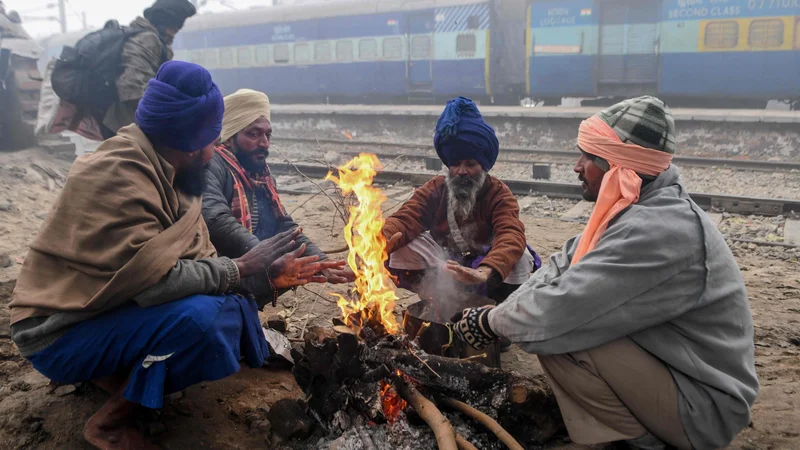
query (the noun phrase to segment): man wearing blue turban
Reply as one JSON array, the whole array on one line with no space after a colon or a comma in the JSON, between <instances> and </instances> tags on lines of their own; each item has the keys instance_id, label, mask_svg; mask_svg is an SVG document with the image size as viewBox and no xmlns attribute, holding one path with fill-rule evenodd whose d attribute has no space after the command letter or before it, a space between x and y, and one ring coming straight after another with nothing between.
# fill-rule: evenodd
<instances>
[{"instance_id":1,"label":"man wearing blue turban","mask_svg":"<svg viewBox=\"0 0 800 450\"><path fill-rule=\"evenodd\" d=\"M460 97L449 102L437 123L434 138L436 152L448 169L445 175L436 177L414 192L413 197L385 222L384 233L389 238L389 268L400 280L400 285L420 293L425 288L448 286L443 292L425 292L424 295L440 299L454 295L452 283L447 283L440 277L456 280L456 285L487 296L498 302L502 301L528 279L540 263L534 252L526 246L524 225L519 219L519 206L510 189L501 181L487 174L498 158L499 144L494 129L484 120L475 104L469 99ZM436 274L440 278L419 283L426 274Z\"/></svg>"},{"instance_id":2,"label":"man wearing blue turban","mask_svg":"<svg viewBox=\"0 0 800 450\"><path fill-rule=\"evenodd\" d=\"M150 448L132 424L135 407L161 408L163 396L203 381L216 380L238 372L242 358L250 367L261 367L270 352L257 314L264 298L271 298L273 290L322 280L313 275L338 264L318 261L318 256L303 257L304 245L292 251L301 229L291 230L264 241L237 259L218 257L201 214L204 166L211 158L220 133L224 108L222 95L206 69L186 62L167 62L150 81L136 114L136 124L122 128L118 135L104 142L95 153L82 156L74 163L63 190L33 244L18 279L10 306L12 337L21 355L30 361L36 370L59 384L91 380L112 396L87 423L83 433L89 443L99 448Z\"/></svg>"}]
</instances>

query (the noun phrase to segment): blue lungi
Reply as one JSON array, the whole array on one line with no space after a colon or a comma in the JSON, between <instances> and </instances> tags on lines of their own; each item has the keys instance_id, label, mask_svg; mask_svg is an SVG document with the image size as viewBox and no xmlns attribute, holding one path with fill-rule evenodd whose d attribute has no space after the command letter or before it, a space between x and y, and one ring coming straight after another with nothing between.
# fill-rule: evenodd
<instances>
[{"instance_id":1,"label":"blue lungi","mask_svg":"<svg viewBox=\"0 0 800 450\"><path fill-rule=\"evenodd\" d=\"M124 393L126 399L149 408L161 408L164 396L201 382L218 380L240 371L239 360L243 358L250 367L261 367L270 353L258 317L258 308L253 300L232 293L219 296L197 295L146 309L132 303L76 325L49 347L29 357L35 369L57 383L73 383L91 380L117 374L131 374L131 379Z\"/></svg>"}]
</instances>

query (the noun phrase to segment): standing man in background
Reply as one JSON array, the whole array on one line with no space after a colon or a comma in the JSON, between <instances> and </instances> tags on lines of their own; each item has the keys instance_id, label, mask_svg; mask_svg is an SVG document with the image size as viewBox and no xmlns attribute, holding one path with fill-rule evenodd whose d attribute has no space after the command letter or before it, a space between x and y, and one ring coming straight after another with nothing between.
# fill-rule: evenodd
<instances>
[{"instance_id":1,"label":"standing man in background","mask_svg":"<svg viewBox=\"0 0 800 450\"><path fill-rule=\"evenodd\" d=\"M196 14L196 7L188 0L158 0L144 11L143 17L138 17L130 24L130 28L144 30L130 37L123 46L119 75L116 82L119 99L107 110L103 119L101 129L104 138L110 138L121 128L135 122L135 113L149 80L155 76L160 66L173 58L172 44L175 36L188 18Z\"/></svg>"}]
</instances>

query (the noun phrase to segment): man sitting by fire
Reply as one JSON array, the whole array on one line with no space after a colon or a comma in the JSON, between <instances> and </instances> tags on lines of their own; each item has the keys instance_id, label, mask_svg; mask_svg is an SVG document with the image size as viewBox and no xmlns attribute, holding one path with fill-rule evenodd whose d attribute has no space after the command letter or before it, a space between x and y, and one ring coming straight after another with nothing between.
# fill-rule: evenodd
<instances>
[{"instance_id":1,"label":"man sitting by fire","mask_svg":"<svg viewBox=\"0 0 800 450\"><path fill-rule=\"evenodd\" d=\"M754 366L753 323L746 290L736 262L721 233L689 196L676 168L671 162L675 147L674 120L664 102L650 96L620 102L581 123L577 144L582 154L574 168L583 184L584 198L597 204L582 234L566 242L563 251L552 256L549 266L538 272L500 306L467 309L453 319L459 336L478 349L502 335L538 356L553 389L573 442L589 445L622 440L639 449L710 449L726 447L750 421L750 411L760 388Z\"/></svg>"},{"instance_id":2,"label":"man sitting by fire","mask_svg":"<svg viewBox=\"0 0 800 450\"><path fill-rule=\"evenodd\" d=\"M399 286L418 292L429 283L421 283L427 271L442 271L471 290L500 302L526 281L539 264L538 257L526 244L525 228L519 217L519 206L510 189L501 181L487 174L495 164L499 151L499 143L494 130L482 117L477 107L470 99L460 97L449 102L437 123L434 139L434 145L438 155L448 169L445 175L437 176L415 191L412 197L394 214L385 221L383 232L389 239L387 250L390 254L388 265L390 272L397 277Z\"/></svg>"},{"instance_id":3,"label":"man sitting by fire","mask_svg":"<svg viewBox=\"0 0 800 450\"><path fill-rule=\"evenodd\" d=\"M287 213L280 201L275 184L266 161L268 156L273 129L270 120L270 102L267 94L249 89L242 89L224 98L225 108L220 141L206 170L206 186L203 196L203 215L208 227L212 243L222 256L237 258L256 246L262 240L272 238L280 233L297 229L297 225ZM344 270L328 269L322 274L332 283L343 283L354 280L355 276L349 268ZM306 256L317 256L324 261L328 256L304 235L300 234L296 240L296 246L306 246Z\"/></svg>"},{"instance_id":4,"label":"man sitting by fire","mask_svg":"<svg viewBox=\"0 0 800 450\"><path fill-rule=\"evenodd\" d=\"M167 62L149 83L136 112L136 123L121 129L116 136L106 141L93 153L75 161L61 194L34 241L20 273L10 306L12 337L22 355L40 372L58 383L73 383L91 380L112 396L89 420L83 432L87 442L99 448L152 448L134 426L137 405L160 409L164 396L196 383L220 379L239 371L241 359L252 367L261 367L270 352L258 318L258 302L237 292L272 295L272 288L287 288L324 279L313 274L328 268L342 268L340 263L317 262L318 256L302 257L305 245L292 252L301 230L292 230L260 243L238 259L217 256L201 214L204 164L210 160L221 129L223 110L222 95L206 69L186 62ZM272 274L272 287L263 281L265 271Z\"/></svg>"}]
</instances>

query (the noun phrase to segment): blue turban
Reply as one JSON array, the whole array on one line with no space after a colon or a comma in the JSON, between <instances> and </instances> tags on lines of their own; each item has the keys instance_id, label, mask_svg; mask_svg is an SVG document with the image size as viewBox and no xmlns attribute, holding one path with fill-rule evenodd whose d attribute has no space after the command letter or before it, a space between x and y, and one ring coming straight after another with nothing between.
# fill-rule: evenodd
<instances>
[{"instance_id":1,"label":"blue turban","mask_svg":"<svg viewBox=\"0 0 800 450\"><path fill-rule=\"evenodd\" d=\"M154 146L166 147L186 152L194 152L207 146L219 138L221 130L224 111L224 100L219 88L213 81L209 72L199 65L178 61L169 61L162 65L155 78L150 80L136 112L136 122L150 140Z\"/></svg>"},{"instance_id":2,"label":"blue turban","mask_svg":"<svg viewBox=\"0 0 800 450\"><path fill-rule=\"evenodd\" d=\"M469 98L459 97L448 102L436 125L434 140L434 146L440 159L449 167L460 161L474 159L487 171L493 167L499 154L499 143L494 130L483 118L474 102Z\"/></svg>"}]
</instances>

